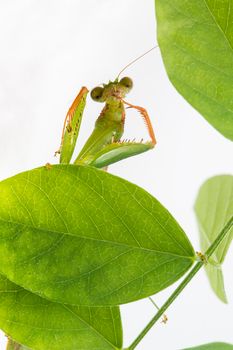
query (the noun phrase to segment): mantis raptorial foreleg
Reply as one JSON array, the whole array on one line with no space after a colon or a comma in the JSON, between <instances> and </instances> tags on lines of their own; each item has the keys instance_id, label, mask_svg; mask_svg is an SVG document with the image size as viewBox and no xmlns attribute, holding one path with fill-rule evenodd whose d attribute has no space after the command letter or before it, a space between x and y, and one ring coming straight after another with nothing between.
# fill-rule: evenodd
<instances>
[{"instance_id":1,"label":"mantis raptorial foreleg","mask_svg":"<svg viewBox=\"0 0 233 350\"><path fill-rule=\"evenodd\" d=\"M60 154L60 163L69 163L71 159L75 147L79 132L82 119L83 112L85 107L87 94L88 94L88 90L86 87L82 87L80 91L73 102L67 113L64 121L62 133L61 144L59 150L54 154Z\"/></svg>"},{"instance_id":2,"label":"mantis raptorial foreleg","mask_svg":"<svg viewBox=\"0 0 233 350\"><path fill-rule=\"evenodd\" d=\"M151 139L151 143L155 146L156 142L156 140L152 124L150 118L146 109L142 107L134 105L131 104L123 100L124 104L125 104L129 107L127 108L133 108L139 111L139 112L143 118L146 125Z\"/></svg>"}]
</instances>

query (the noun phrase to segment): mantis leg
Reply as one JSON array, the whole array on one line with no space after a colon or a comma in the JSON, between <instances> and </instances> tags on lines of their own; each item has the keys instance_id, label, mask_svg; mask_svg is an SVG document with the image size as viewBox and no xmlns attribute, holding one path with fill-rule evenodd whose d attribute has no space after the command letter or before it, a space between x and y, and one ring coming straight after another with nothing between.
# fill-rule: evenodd
<instances>
[{"instance_id":1,"label":"mantis leg","mask_svg":"<svg viewBox=\"0 0 233 350\"><path fill-rule=\"evenodd\" d=\"M149 134L151 138L151 142L154 146L156 144L156 140L152 124L150 118L146 109L142 107L133 105L123 100L121 101L129 107L127 108L132 108L137 109L143 118L148 130Z\"/></svg>"},{"instance_id":2,"label":"mantis leg","mask_svg":"<svg viewBox=\"0 0 233 350\"><path fill-rule=\"evenodd\" d=\"M88 92L88 90L86 87L82 87L80 91L76 97L68 111L64 122L61 140L60 149L54 154L60 154L60 163L70 163L71 158L73 154L76 143L78 136L83 114L84 109Z\"/></svg>"}]
</instances>

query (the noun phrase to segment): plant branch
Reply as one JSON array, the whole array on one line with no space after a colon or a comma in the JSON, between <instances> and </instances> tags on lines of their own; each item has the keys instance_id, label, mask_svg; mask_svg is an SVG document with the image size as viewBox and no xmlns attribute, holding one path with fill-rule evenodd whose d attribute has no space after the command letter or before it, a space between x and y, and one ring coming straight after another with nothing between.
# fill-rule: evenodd
<instances>
[{"instance_id":1,"label":"plant branch","mask_svg":"<svg viewBox=\"0 0 233 350\"><path fill-rule=\"evenodd\" d=\"M8 338L7 349L5 350L23 350L20 344L17 343L10 338Z\"/></svg>"},{"instance_id":2,"label":"plant branch","mask_svg":"<svg viewBox=\"0 0 233 350\"><path fill-rule=\"evenodd\" d=\"M196 263L192 269L176 289L162 306L156 314L150 321L128 348L124 350L132 350L136 348L136 347L152 327L158 320L183 290L205 263L204 260ZM214 241L207 250L204 255L207 261L211 256L226 236L229 231L233 226L233 215L231 218Z\"/></svg>"}]
</instances>

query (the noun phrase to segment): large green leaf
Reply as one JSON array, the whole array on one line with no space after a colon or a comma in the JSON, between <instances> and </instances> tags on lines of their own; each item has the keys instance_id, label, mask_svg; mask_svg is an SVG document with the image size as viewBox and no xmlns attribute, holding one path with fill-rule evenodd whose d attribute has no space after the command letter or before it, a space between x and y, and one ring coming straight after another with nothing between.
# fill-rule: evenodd
<instances>
[{"instance_id":1,"label":"large green leaf","mask_svg":"<svg viewBox=\"0 0 233 350\"><path fill-rule=\"evenodd\" d=\"M233 8L231 0L191 0L187 1L181 0L155 0L158 30L158 40L164 62L169 78L176 88L192 106L194 106L204 117L211 124L226 137L233 140L233 102L232 98L233 94L233 33Z\"/></svg>"},{"instance_id":2,"label":"large green leaf","mask_svg":"<svg viewBox=\"0 0 233 350\"><path fill-rule=\"evenodd\" d=\"M219 342L217 343L211 343L194 347L190 348L182 349L185 350L231 350L233 349L233 345L225 343Z\"/></svg>"},{"instance_id":3,"label":"large green leaf","mask_svg":"<svg viewBox=\"0 0 233 350\"><path fill-rule=\"evenodd\" d=\"M218 235L229 220L233 215L233 176L226 175L212 177L204 183L200 189L195 205L195 209L199 226L201 247L204 252ZM227 302L224 286L223 277L221 266L223 262L233 237L233 229L231 229L226 237L215 251L211 258L210 263L206 265L206 271L211 285L215 293L223 302Z\"/></svg>"},{"instance_id":4,"label":"large green leaf","mask_svg":"<svg viewBox=\"0 0 233 350\"><path fill-rule=\"evenodd\" d=\"M211 343L194 347L190 348L182 349L185 350L231 350L233 349L233 345L225 343L219 342L217 343Z\"/></svg>"},{"instance_id":5,"label":"large green leaf","mask_svg":"<svg viewBox=\"0 0 233 350\"><path fill-rule=\"evenodd\" d=\"M76 349L89 350L93 349L97 350L110 350L122 348L122 332L120 315L118 307L80 307L60 304L46 300L34 294L27 291L11 282L4 277L0 275L0 328L18 342L27 346L33 350L72 350ZM26 350L24 346L21 350Z\"/></svg>"},{"instance_id":6,"label":"large green leaf","mask_svg":"<svg viewBox=\"0 0 233 350\"><path fill-rule=\"evenodd\" d=\"M188 270L194 261L194 251L186 235L168 211L154 198L144 190L122 179L91 167L68 165L58 165L49 170L44 167L20 174L0 183L0 270L8 279L25 288L51 300L78 305L116 305L145 297L161 290L174 282Z\"/></svg>"}]
</instances>

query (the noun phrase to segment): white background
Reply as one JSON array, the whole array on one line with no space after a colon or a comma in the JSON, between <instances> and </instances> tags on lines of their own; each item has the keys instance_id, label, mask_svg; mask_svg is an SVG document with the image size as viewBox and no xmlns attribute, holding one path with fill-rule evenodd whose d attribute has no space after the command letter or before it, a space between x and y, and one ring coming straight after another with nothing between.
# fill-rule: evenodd
<instances>
[{"instance_id":1,"label":"white background","mask_svg":"<svg viewBox=\"0 0 233 350\"><path fill-rule=\"evenodd\" d=\"M156 35L153 0L84 0L49 0L45 1L27 0L1 0L0 5L0 163L0 179L5 178L25 170L56 161L53 156L59 145L63 119L68 108L81 86L85 85L90 89L99 84L115 78L118 72L133 59L156 44ZM168 80L164 69L159 50L156 49L128 69L125 74L131 76L134 81L134 88L127 100L132 103L146 107L151 117L159 143L154 150L111 166L110 171L143 187L155 196L170 210L186 231L195 248L199 249L197 228L193 211L193 204L199 187L208 177L218 174L233 173L232 144L212 128L176 91ZM150 350L154 349L175 350L201 343L218 340L233 342L232 322L233 318L233 280L232 267L233 259L231 250L224 267L227 292L230 304L226 306L218 301L210 289L203 271L199 273L167 312L169 320L166 325L158 323L136 349ZM122 306L125 346L129 344L156 311L148 299L128 305ZM94 102L89 97L81 131L79 148L90 133L102 106ZM127 121L126 136L130 137L147 138L144 125L136 112L129 111ZM160 306L174 288L174 286L154 297ZM5 349L5 339L3 335L0 339L0 350Z\"/></svg>"}]
</instances>

